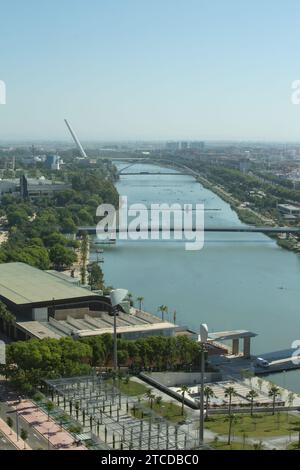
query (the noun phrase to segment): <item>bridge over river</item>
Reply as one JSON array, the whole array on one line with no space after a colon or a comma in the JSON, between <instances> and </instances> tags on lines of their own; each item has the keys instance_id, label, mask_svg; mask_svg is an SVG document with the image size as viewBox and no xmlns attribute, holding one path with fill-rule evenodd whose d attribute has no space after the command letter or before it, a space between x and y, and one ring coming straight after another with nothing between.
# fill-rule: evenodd
<instances>
[{"instance_id":1,"label":"bridge over river","mask_svg":"<svg viewBox=\"0 0 300 470\"><path fill-rule=\"evenodd\" d=\"M300 227L296 227L260 226L236 226L228 227L204 227L204 232L217 232L230 233L234 232L243 233L253 233L276 234L285 234L300 233ZM77 227L77 234L87 233L90 234L96 234L96 226L81 226ZM150 227L136 231L145 232L158 231L160 232L168 230L161 227L153 229ZM170 227L170 233L174 232L179 231L183 232L183 228ZM115 230L117 234L125 231L129 232L129 229L119 229L118 226ZM184 230L191 230L196 231L196 227L188 228L188 227ZM110 230L106 230L107 232Z\"/></svg>"}]
</instances>

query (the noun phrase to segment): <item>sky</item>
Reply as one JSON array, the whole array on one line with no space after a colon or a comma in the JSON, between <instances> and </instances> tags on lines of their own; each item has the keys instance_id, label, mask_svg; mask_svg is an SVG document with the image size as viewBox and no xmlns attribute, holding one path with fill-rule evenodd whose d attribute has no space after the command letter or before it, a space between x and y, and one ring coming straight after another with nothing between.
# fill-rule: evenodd
<instances>
[{"instance_id":1,"label":"sky","mask_svg":"<svg viewBox=\"0 0 300 470\"><path fill-rule=\"evenodd\" d=\"M299 50L300 46L300 2L295 0L84 0L0 0L0 79L6 83L6 105L0 105L0 140L18 139L35 140L70 140L63 119L68 118L82 140L227 140L300 141L300 106L291 104L291 83L300 78Z\"/></svg>"}]
</instances>

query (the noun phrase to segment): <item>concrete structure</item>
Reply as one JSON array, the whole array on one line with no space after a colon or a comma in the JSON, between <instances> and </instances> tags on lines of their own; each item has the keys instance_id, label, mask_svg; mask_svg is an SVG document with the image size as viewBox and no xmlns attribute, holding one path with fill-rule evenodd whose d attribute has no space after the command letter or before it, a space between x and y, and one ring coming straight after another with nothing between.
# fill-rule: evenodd
<instances>
[{"instance_id":1,"label":"concrete structure","mask_svg":"<svg viewBox=\"0 0 300 470\"><path fill-rule=\"evenodd\" d=\"M283 214L291 215L300 217L300 207L290 204L278 204L277 209L278 207L279 212L280 212Z\"/></svg>"},{"instance_id":2,"label":"concrete structure","mask_svg":"<svg viewBox=\"0 0 300 470\"><path fill-rule=\"evenodd\" d=\"M251 338L256 337L257 334L249 331L243 330L234 330L232 331L224 331L220 332L210 333L208 341L232 341L232 354L237 356L240 352L239 347L239 343L240 339L243 339L243 356L248 359L251 355Z\"/></svg>"},{"instance_id":3,"label":"concrete structure","mask_svg":"<svg viewBox=\"0 0 300 470\"><path fill-rule=\"evenodd\" d=\"M63 191L71 188L71 185L63 182L54 182L43 177L39 178L28 178L23 175L21 178L7 179L0 180L0 197L4 194L12 194L19 195L24 198L26 197L33 198L42 196L47 197L52 196L55 192L59 191Z\"/></svg>"},{"instance_id":4,"label":"concrete structure","mask_svg":"<svg viewBox=\"0 0 300 470\"><path fill-rule=\"evenodd\" d=\"M46 157L45 164L46 168L53 170L60 170L61 157L58 155L47 155Z\"/></svg>"},{"instance_id":5,"label":"concrete structure","mask_svg":"<svg viewBox=\"0 0 300 470\"><path fill-rule=\"evenodd\" d=\"M46 337L59 338L65 336L70 336L78 338L113 333L113 319L111 315L111 304L109 298L83 287L78 287L72 277L68 279L55 271L42 271L22 263L7 263L0 265L0 298L16 317L16 325L12 336L17 339L37 338L41 339ZM163 322L158 318L148 313L132 308L126 309L126 304L122 305L117 317L118 336L128 339L135 339L140 337L157 335L170 336L175 334L176 327L173 323Z\"/></svg>"}]
</instances>

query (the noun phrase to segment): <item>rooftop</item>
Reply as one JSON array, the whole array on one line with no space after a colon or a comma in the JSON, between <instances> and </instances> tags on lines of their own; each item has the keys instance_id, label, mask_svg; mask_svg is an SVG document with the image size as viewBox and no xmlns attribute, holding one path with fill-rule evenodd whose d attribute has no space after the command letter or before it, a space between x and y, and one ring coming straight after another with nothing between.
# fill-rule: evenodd
<instances>
[{"instance_id":1,"label":"rooftop","mask_svg":"<svg viewBox=\"0 0 300 470\"><path fill-rule=\"evenodd\" d=\"M60 300L87 297L91 296L95 297L95 293L84 288L78 287L67 281L54 275L30 266L26 264L17 262L18 263L8 263L0 264L0 297L4 298L15 304L21 305L23 304L43 302L51 300Z\"/></svg>"},{"instance_id":2,"label":"rooftop","mask_svg":"<svg viewBox=\"0 0 300 470\"><path fill-rule=\"evenodd\" d=\"M249 337L249 338L258 336L257 335L257 334L250 331L244 330L233 330L229 331L224 331L212 333L209 333L209 339L217 341L225 340L229 340L245 338Z\"/></svg>"}]
</instances>

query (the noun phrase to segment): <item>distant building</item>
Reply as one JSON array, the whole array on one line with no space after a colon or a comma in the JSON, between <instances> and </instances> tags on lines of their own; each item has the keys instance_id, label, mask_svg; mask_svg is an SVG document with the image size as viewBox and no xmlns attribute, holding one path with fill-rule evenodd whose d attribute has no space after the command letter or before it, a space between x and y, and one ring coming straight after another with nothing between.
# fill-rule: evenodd
<instances>
[{"instance_id":1,"label":"distant building","mask_svg":"<svg viewBox=\"0 0 300 470\"><path fill-rule=\"evenodd\" d=\"M282 213L284 216L285 214L287 215L299 217L300 215L300 207L294 205L288 204L278 204L277 207L280 213Z\"/></svg>"},{"instance_id":2,"label":"distant building","mask_svg":"<svg viewBox=\"0 0 300 470\"><path fill-rule=\"evenodd\" d=\"M190 142L190 144L189 148L192 150L198 150L203 151L205 147L205 143L202 141L192 141L194 142Z\"/></svg>"},{"instance_id":3,"label":"distant building","mask_svg":"<svg viewBox=\"0 0 300 470\"><path fill-rule=\"evenodd\" d=\"M48 197L52 195L56 192L65 190L71 188L71 185L63 182L54 182L43 177L39 178L27 178L24 174L21 178L7 179L0 180L0 199L3 194L11 194L20 195L23 199L39 197L43 196Z\"/></svg>"},{"instance_id":4,"label":"distant building","mask_svg":"<svg viewBox=\"0 0 300 470\"><path fill-rule=\"evenodd\" d=\"M46 168L53 170L60 170L61 157L58 155L47 155L46 157L45 164Z\"/></svg>"},{"instance_id":5,"label":"distant building","mask_svg":"<svg viewBox=\"0 0 300 470\"><path fill-rule=\"evenodd\" d=\"M189 149L189 143L187 141L184 141L180 142L180 148L181 150L185 150Z\"/></svg>"},{"instance_id":6,"label":"distant building","mask_svg":"<svg viewBox=\"0 0 300 470\"><path fill-rule=\"evenodd\" d=\"M166 143L166 150L173 151L178 151L180 148L180 143L175 141L171 141Z\"/></svg>"}]
</instances>

